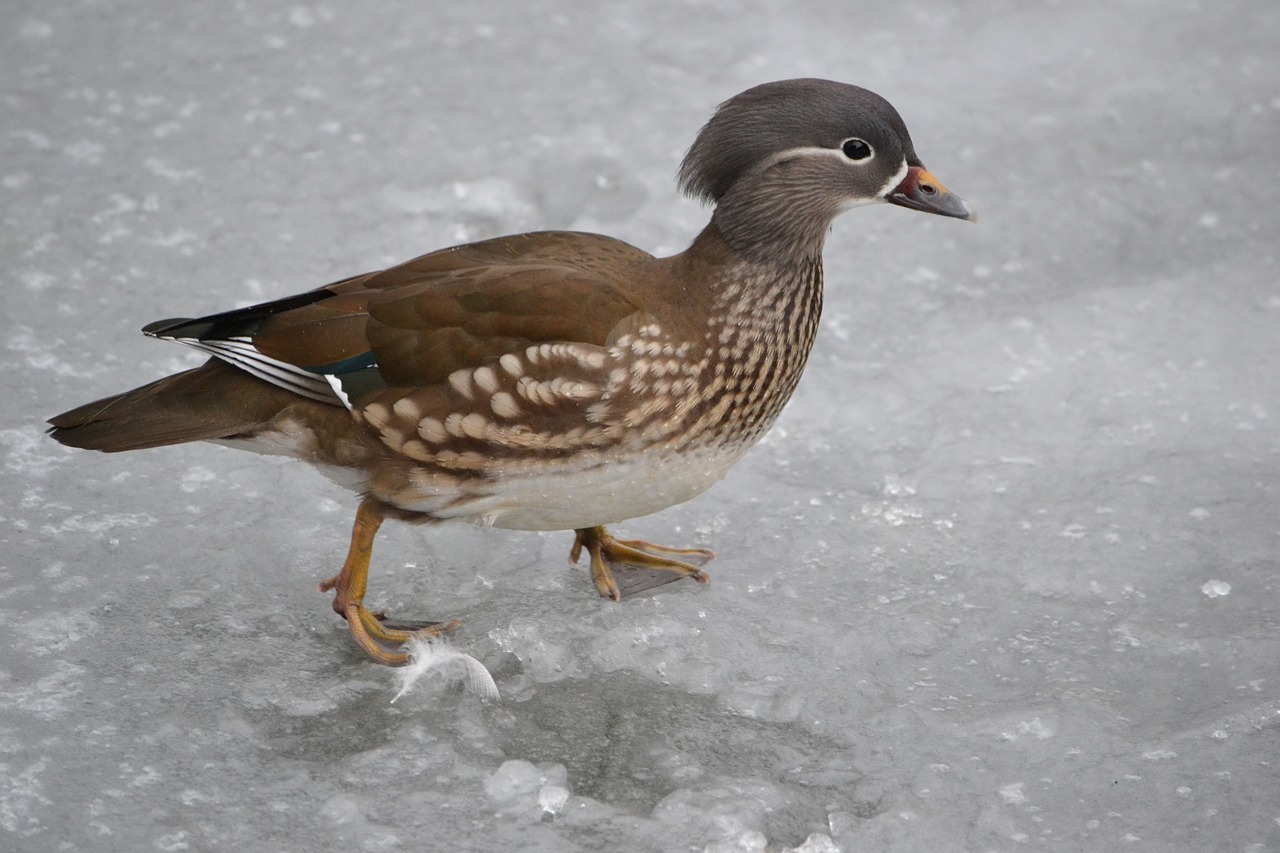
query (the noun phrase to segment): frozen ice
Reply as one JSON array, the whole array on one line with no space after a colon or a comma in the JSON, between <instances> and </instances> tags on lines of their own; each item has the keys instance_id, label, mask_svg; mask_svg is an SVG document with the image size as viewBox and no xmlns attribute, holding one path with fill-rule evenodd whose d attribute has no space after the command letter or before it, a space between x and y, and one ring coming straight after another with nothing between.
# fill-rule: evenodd
<instances>
[{"instance_id":1,"label":"frozen ice","mask_svg":"<svg viewBox=\"0 0 1280 853\"><path fill-rule=\"evenodd\" d=\"M1219 598L1230 594L1231 590L1231 584L1222 580L1211 580L1201 586L1201 591L1207 596L1211 598Z\"/></svg>"},{"instance_id":2,"label":"frozen ice","mask_svg":"<svg viewBox=\"0 0 1280 853\"><path fill-rule=\"evenodd\" d=\"M0 392L0 850L799 850L1280 850L1280 438L1280 265L1274 162L1280 145L1280 5L1259 0L1234 4L911 2L418 3L372 8L349 0L192 4L50 0L14 5L0 34ZM462 619L449 644L491 672L501 699L424 683L394 702L396 674L366 662L314 584L335 572L344 553L355 499L304 465L203 445L110 456L65 450L41 434L46 416L194 364L198 357L137 333L149 320L211 312L299 291L460 241L537 228L597 229L661 254L681 250L708 214L675 194L674 168L716 102L761 81L808 75L860 82L896 103L928 167L982 213L976 227L884 206L845 214L828 240L824 323L804 381L777 428L721 485L691 504L617 527L626 535L717 551L710 587L678 583L616 605L598 599L583 568L565 566L571 535L387 524L378 539L369 602L405 618Z\"/></svg>"}]
</instances>

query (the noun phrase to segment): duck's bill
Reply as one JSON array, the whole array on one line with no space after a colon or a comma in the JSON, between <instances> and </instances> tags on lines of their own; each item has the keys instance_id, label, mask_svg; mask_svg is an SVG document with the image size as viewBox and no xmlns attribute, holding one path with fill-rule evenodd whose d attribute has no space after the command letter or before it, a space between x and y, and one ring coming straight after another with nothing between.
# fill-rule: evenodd
<instances>
[{"instance_id":1,"label":"duck's bill","mask_svg":"<svg viewBox=\"0 0 1280 853\"><path fill-rule=\"evenodd\" d=\"M921 166L911 166L902 182L884 198L888 202L914 210L977 222L977 214L965 199L951 192L926 169Z\"/></svg>"}]
</instances>

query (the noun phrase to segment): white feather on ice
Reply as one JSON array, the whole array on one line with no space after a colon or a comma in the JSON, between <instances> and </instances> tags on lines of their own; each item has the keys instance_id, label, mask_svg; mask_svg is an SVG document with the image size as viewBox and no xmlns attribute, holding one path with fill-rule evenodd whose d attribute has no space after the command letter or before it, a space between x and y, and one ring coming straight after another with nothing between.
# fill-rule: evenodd
<instances>
[{"instance_id":1,"label":"white feather on ice","mask_svg":"<svg viewBox=\"0 0 1280 853\"><path fill-rule=\"evenodd\" d=\"M442 675L448 672L455 672L461 667L468 689L482 697L497 700L500 696L493 677L481 662L472 656L456 650L438 640L412 638L408 643L409 663L396 671L398 691L391 701L394 702L410 691L423 676L433 673Z\"/></svg>"}]
</instances>

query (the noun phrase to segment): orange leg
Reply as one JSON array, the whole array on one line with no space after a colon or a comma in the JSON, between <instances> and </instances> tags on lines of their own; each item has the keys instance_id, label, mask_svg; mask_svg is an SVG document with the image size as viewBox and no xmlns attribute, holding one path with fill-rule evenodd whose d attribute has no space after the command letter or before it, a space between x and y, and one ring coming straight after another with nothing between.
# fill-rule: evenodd
<instances>
[{"instance_id":1,"label":"orange leg","mask_svg":"<svg viewBox=\"0 0 1280 853\"><path fill-rule=\"evenodd\" d=\"M457 620L446 623L428 623L417 631L387 626L383 621L383 615L371 612L363 605L374 538L384 518L379 502L366 497L359 507L354 524L349 551L345 562L339 574L320 583L320 591L336 590L332 609L347 620L349 629L355 642L376 662L388 665L400 665L407 662L409 656L403 652L388 651L381 643L397 645L405 642L414 636L434 637L452 630L460 624Z\"/></svg>"},{"instance_id":2,"label":"orange leg","mask_svg":"<svg viewBox=\"0 0 1280 853\"><path fill-rule=\"evenodd\" d=\"M592 579L600 595L618 601L623 597L624 591L615 577L614 569L629 568L672 573L672 577L640 582L633 589L624 584L628 593L645 589L685 577L691 577L702 583L709 583L709 576L698 567L716 556L709 549L679 549L656 545L640 540L619 540L610 535L603 525L575 530L576 538L569 557L571 563L578 562L584 547L590 556Z\"/></svg>"}]
</instances>

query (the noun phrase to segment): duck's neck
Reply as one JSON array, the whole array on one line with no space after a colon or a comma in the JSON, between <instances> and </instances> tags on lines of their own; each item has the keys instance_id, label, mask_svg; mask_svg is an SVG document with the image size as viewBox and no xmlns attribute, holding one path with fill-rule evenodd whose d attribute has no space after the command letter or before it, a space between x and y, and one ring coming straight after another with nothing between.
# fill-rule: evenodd
<instances>
[{"instance_id":1,"label":"duck's neck","mask_svg":"<svg viewBox=\"0 0 1280 853\"><path fill-rule=\"evenodd\" d=\"M704 268L692 276L708 284L709 291L699 297L715 304L717 309L709 312L713 317L724 312L747 314L755 313L774 317L786 325L788 314L786 306L811 305L816 317L822 301L822 233L810 251L770 251L768 246L761 244L737 246L724 234L718 218L714 217L680 258L687 265Z\"/></svg>"},{"instance_id":2,"label":"duck's neck","mask_svg":"<svg viewBox=\"0 0 1280 853\"><path fill-rule=\"evenodd\" d=\"M822 305L823 283L820 253L763 256L734 249L722 235L714 219L685 255L711 266L703 278L710 290L711 310L707 311L702 382L712 404L730 399L713 431L731 432L746 448L771 426L796 387L815 338Z\"/></svg>"},{"instance_id":3,"label":"duck's neck","mask_svg":"<svg viewBox=\"0 0 1280 853\"><path fill-rule=\"evenodd\" d=\"M781 186L777 180L769 182L741 182L718 200L711 224L735 253L762 263L793 267L802 264L820 263L823 247L832 222L840 211L825 195L805 191L808 185Z\"/></svg>"}]
</instances>

